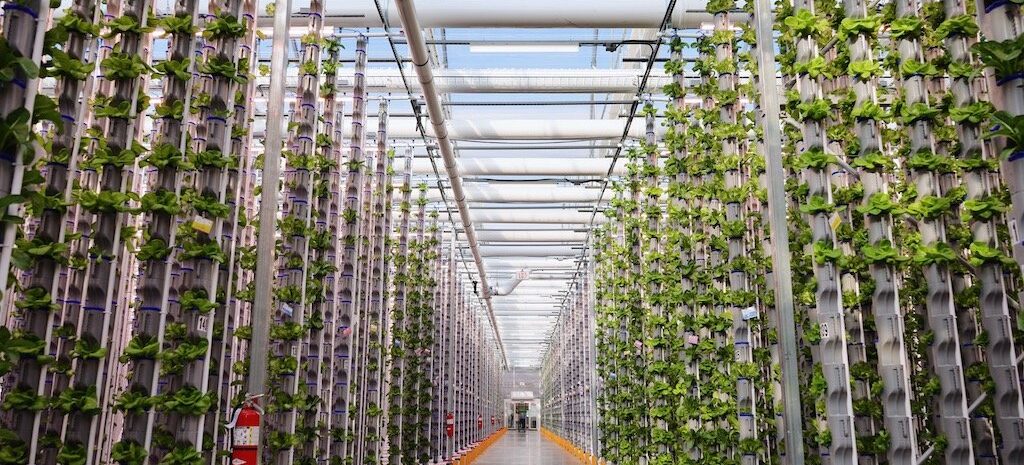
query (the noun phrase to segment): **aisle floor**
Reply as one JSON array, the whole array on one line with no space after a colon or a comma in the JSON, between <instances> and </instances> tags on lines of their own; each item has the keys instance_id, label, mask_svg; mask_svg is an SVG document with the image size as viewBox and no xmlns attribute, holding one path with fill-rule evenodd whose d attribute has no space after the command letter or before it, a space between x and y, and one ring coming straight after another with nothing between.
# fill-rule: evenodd
<instances>
[{"instance_id":1,"label":"aisle floor","mask_svg":"<svg viewBox=\"0 0 1024 465\"><path fill-rule=\"evenodd\" d=\"M543 437L539 431L533 431L521 432L510 429L501 439L486 450L480 457L473 461L473 465L581 465L577 459L555 443Z\"/></svg>"}]
</instances>

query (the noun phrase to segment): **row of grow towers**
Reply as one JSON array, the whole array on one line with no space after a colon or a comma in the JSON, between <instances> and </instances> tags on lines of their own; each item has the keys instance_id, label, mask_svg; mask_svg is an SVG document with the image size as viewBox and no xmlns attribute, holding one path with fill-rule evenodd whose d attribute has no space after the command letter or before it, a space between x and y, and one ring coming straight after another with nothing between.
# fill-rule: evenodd
<instances>
[{"instance_id":1,"label":"row of grow towers","mask_svg":"<svg viewBox=\"0 0 1024 465\"><path fill-rule=\"evenodd\" d=\"M804 462L827 464L1024 464L1024 405L1021 394L1020 256L1014 261L1020 166L1024 151L1024 22L1020 1L842 1L780 0L771 11L754 11L754 3L713 0L706 6L714 21L701 31L679 31L662 45L670 56L663 69L675 79L662 90L672 101L666 106L646 104L636 119L647 124L648 136L622 157L629 173L612 184L611 222L595 234L591 269L581 285L594 287L592 308L584 296L563 311L544 373L548 399L547 425L582 449L614 464L784 463L786 429L801 431ZM790 250L778 250L769 232L766 160L756 24L771 20L782 87L782 148ZM784 425L782 414L781 353L774 289L776 279L791 279L795 306L801 425ZM776 276L772 255L789 253L792 275ZM593 347L581 336L580 328L597 328ZM592 392L577 388L589 375L598 381ZM594 422L583 421L592 400L597 404ZM563 369L565 361L597 371Z\"/></svg>"},{"instance_id":2,"label":"row of grow towers","mask_svg":"<svg viewBox=\"0 0 1024 465\"><path fill-rule=\"evenodd\" d=\"M230 430L236 409L249 398L246 382L251 357L267 357L269 388L256 402L264 409L263 464L421 464L447 458L492 432L470 419L496 413L499 369L491 337L478 318L479 305L459 276L452 233L428 207L425 184L412 185L412 146L392 148L387 137L387 100L379 103L380 124L372 147L365 137L367 91L364 84L367 38L359 35L354 52L344 51L339 37L322 26L323 3L315 0L308 12L308 34L300 38L299 82L283 149L283 177L268 185L262 178L262 145L253 137L255 74L267 72L258 60L254 0L179 0L163 11L151 0L4 1L0 62L0 201L4 208L0 281L6 283L0 308L0 464L54 464L189 465L230 463ZM269 347L250 348L256 256L265 252L277 257ZM262 189L280 189L275 250L256 248L258 201ZM357 79L353 88L338 89L338 64L345 53L354 54ZM455 411L459 420L453 439L444 437L445 413ZM346 122L342 94L352 99L351 120ZM343 138L343 125L351 124L353 137Z\"/></svg>"}]
</instances>

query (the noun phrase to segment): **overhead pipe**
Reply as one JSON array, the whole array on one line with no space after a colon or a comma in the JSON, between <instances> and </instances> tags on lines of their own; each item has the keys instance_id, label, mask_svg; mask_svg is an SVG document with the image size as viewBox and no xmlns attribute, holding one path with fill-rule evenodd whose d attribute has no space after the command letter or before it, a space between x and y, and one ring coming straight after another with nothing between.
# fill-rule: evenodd
<instances>
[{"instance_id":1,"label":"overhead pipe","mask_svg":"<svg viewBox=\"0 0 1024 465\"><path fill-rule=\"evenodd\" d=\"M568 141L619 140L626 124L626 119L561 119L543 120L500 119L488 120L454 120L446 123L445 138L458 141ZM392 120L389 127L389 139L423 139L414 118ZM265 129L266 121L261 119L253 122L253 135L260 136ZM630 137L639 139L644 136L642 129L630 128ZM425 134L430 138L437 138L437 132L432 128L428 127ZM376 118L367 118L367 128L376 125ZM351 129L345 129L345 138L352 137ZM666 130L660 127L659 135Z\"/></svg>"},{"instance_id":2,"label":"overhead pipe","mask_svg":"<svg viewBox=\"0 0 1024 465\"><path fill-rule=\"evenodd\" d=\"M417 25L426 28L584 28L588 29L659 28L665 15L666 5L665 0L564 0L557 2L542 0L520 0L513 2L482 2L478 0L422 0ZM376 28L385 26L372 1L328 3L323 21L325 26L347 28ZM684 0L677 3L670 17L669 26L682 29L695 28L713 19L705 12L706 0ZM380 1L386 19L390 19L396 7L404 22L404 6L400 0ZM268 17L260 16L257 25L262 26L268 24ZM259 0L261 12L270 0ZM297 17L293 17L295 26L305 26Z\"/></svg>"},{"instance_id":3,"label":"overhead pipe","mask_svg":"<svg viewBox=\"0 0 1024 465\"><path fill-rule=\"evenodd\" d=\"M491 295L498 296L506 296L512 293L529 275L529 270L524 268L517 272L515 276L491 287L490 291Z\"/></svg>"},{"instance_id":4,"label":"overhead pipe","mask_svg":"<svg viewBox=\"0 0 1024 465\"><path fill-rule=\"evenodd\" d=\"M635 92L642 77L641 71L633 69L592 69L588 68L536 69L450 69L441 71L435 76L437 89L446 94L458 93L471 94L518 94L522 93L543 94L623 94ZM368 93L404 93L406 89L401 75L402 69L369 69L365 77L365 83ZM338 99L346 99L344 91L354 86L354 70L340 70L337 81ZM662 86L672 83L672 78L659 70L652 77L650 83L652 95L663 92ZM287 89L294 93L299 81L299 67L289 67L285 78ZM40 91L51 96L55 91L56 78L40 78ZM269 94L270 77L258 76L254 78L258 94ZM164 78L155 77L148 82L151 96L161 96ZM479 102L446 102L445 106L456 105L480 104ZM257 110L266 107L267 101L256 99ZM415 83L410 83L412 91L419 93L422 89Z\"/></svg>"},{"instance_id":5,"label":"overhead pipe","mask_svg":"<svg viewBox=\"0 0 1024 465\"><path fill-rule=\"evenodd\" d=\"M607 223L608 219L601 211L595 216L589 211L564 210L560 209L503 209L501 210L481 210L473 211L468 217L462 219L463 225L470 225L468 229L472 227L472 223L519 223L536 224L547 223L589 225L593 217L593 225ZM462 209L460 206L460 214Z\"/></svg>"},{"instance_id":6,"label":"overhead pipe","mask_svg":"<svg viewBox=\"0 0 1024 465\"><path fill-rule=\"evenodd\" d=\"M478 239L485 242L585 242L587 238L587 233L568 230L562 231L531 231L527 230L523 231L511 230L482 230L478 231Z\"/></svg>"},{"instance_id":7,"label":"overhead pipe","mask_svg":"<svg viewBox=\"0 0 1024 465\"><path fill-rule=\"evenodd\" d=\"M570 256L574 257L580 255L582 251L582 247L564 246L531 246L527 247L509 246L486 246L481 248L481 255L489 257L543 257Z\"/></svg>"},{"instance_id":8,"label":"overhead pipe","mask_svg":"<svg viewBox=\"0 0 1024 465\"><path fill-rule=\"evenodd\" d=\"M574 186L562 186L546 184L540 185L533 183L517 183L513 184L478 184L465 186L468 202L491 203L568 203L581 202L592 203L596 201L600 194L600 190ZM431 201L441 200L441 192L436 189L432 189L427 192L427 199ZM460 169L460 173L465 174Z\"/></svg>"},{"instance_id":9,"label":"overhead pipe","mask_svg":"<svg viewBox=\"0 0 1024 465\"><path fill-rule=\"evenodd\" d=\"M464 157L457 161L462 175L467 176L587 176L602 178L607 175L611 166L611 159L603 158L557 158L547 157L511 158L486 158L482 157L470 158ZM429 161L425 159L413 159L413 174L433 174ZM625 164L617 164L612 174L617 175L627 174Z\"/></svg>"},{"instance_id":10,"label":"overhead pipe","mask_svg":"<svg viewBox=\"0 0 1024 465\"><path fill-rule=\"evenodd\" d=\"M449 179L450 187L462 221L463 228L477 268L480 282L480 287L494 335L504 365L508 367L508 360L494 313L487 276L472 220L465 199L465 194L459 169L455 159L454 148L448 137L445 115L439 94L435 87L429 56L417 17L413 0L395 0L402 26L408 41L408 46L417 75L422 88L429 118Z\"/></svg>"}]
</instances>

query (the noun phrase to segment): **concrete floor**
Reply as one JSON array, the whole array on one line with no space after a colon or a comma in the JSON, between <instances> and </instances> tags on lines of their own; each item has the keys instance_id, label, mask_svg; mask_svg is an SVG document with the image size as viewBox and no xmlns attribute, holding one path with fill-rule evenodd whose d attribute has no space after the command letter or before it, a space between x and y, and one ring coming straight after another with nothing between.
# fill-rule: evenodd
<instances>
[{"instance_id":1,"label":"concrete floor","mask_svg":"<svg viewBox=\"0 0 1024 465\"><path fill-rule=\"evenodd\" d=\"M521 432L514 430L509 430L501 439L490 447L478 458L474 460L473 465L580 465L576 458L554 443L542 437L540 431L531 431Z\"/></svg>"}]
</instances>

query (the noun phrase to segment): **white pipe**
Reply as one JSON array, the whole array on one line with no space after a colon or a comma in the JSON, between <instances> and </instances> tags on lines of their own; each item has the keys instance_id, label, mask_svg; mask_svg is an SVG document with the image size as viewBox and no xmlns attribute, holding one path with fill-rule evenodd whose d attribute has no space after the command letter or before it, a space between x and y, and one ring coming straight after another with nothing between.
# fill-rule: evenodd
<instances>
[{"instance_id":1,"label":"white pipe","mask_svg":"<svg viewBox=\"0 0 1024 465\"><path fill-rule=\"evenodd\" d=\"M608 172L612 159L598 158L541 158L537 157L525 158L467 158L463 157L457 161L461 173L466 176L481 176L496 175L519 176L583 176L604 177ZM413 174L433 174L433 168L428 159L413 159ZM626 175L625 163L617 163L613 175Z\"/></svg>"},{"instance_id":2,"label":"white pipe","mask_svg":"<svg viewBox=\"0 0 1024 465\"><path fill-rule=\"evenodd\" d=\"M610 69L564 68L560 69L451 69L440 72L435 76L436 85L443 93L492 94L540 93L551 94L567 93L634 94L642 81L642 69ZM370 93L406 93L406 88L400 72L395 68L367 70L365 85ZM656 67L649 79L647 89L651 94L661 94L664 86L672 82L672 78ZM337 81L338 94L343 100L347 90L352 88L354 80L353 69L341 69ZM294 91L299 81L298 67L290 67L286 83L289 90ZM56 85L56 78L40 78L42 92L52 96ZM162 95L163 83L162 78L155 77L149 81L150 94L154 96ZM267 92L270 80L268 76L256 76L257 94ZM256 114L265 114L267 100L256 98ZM412 80L410 87L414 93L422 93L419 83ZM410 65L406 74L414 73Z\"/></svg>"},{"instance_id":3,"label":"white pipe","mask_svg":"<svg viewBox=\"0 0 1024 465\"><path fill-rule=\"evenodd\" d=\"M590 224L592 216L595 224L602 224L608 221L607 217L601 213L594 215L590 212L574 210L570 211L554 209L520 209L482 210L478 209L470 213L470 223L535 223L568 224ZM467 224L465 219L462 224Z\"/></svg>"},{"instance_id":4,"label":"white pipe","mask_svg":"<svg viewBox=\"0 0 1024 465\"><path fill-rule=\"evenodd\" d=\"M555 140L619 140L624 132L626 118L618 119L525 120L511 119L481 120L457 120L448 122L447 137L459 141L532 141ZM421 139L421 135L413 118L403 118L390 120L388 139ZM264 118L253 122L253 134L258 137L264 132L266 123ZM643 125L632 125L629 137L638 139L645 137ZM426 130L427 137L436 138L436 130L428 126ZM374 127L376 118L367 118L367 127ZM344 136L349 139L352 134L351 129L345 129ZM661 128L659 134L665 131Z\"/></svg>"},{"instance_id":5,"label":"white pipe","mask_svg":"<svg viewBox=\"0 0 1024 465\"><path fill-rule=\"evenodd\" d=\"M541 0L518 0L514 2L491 2L476 0L421 0L417 11L419 27L430 28L659 28L667 7L665 0L564 0L556 2ZM373 0L358 0L341 2L329 2L325 7L324 25L328 27L361 28L374 28L383 26ZM671 28L696 28L712 19L704 10L707 0L685 0L678 2L671 19ZM401 0L382 0L381 5L386 20L393 26L398 23L398 15L404 18ZM295 16L292 21L296 27L305 25L301 17ZM271 0L259 0L261 13ZM258 24L262 27L268 18L260 16Z\"/></svg>"},{"instance_id":6,"label":"white pipe","mask_svg":"<svg viewBox=\"0 0 1024 465\"><path fill-rule=\"evenodd\" d=\"M495 203L566 203L582 202L591 203L598 201L600 194L600 190L571 186L556 186L544 184L519 183L515 184L469 185L465 186L466 198L468 202ZM427 192L427 199L431 201L441 201L441 192L436 189L432 189Z\"/></svg>"},{"instance_id":7,"label":"white pipe","mask_svg":"<svg viewBox=\"0 0 1024 465\"><path fill-rule=\"evenodd\" d=\"M447 137L456 140L520 140L525 141L548 140L595 140L620 139L625 129L626 118L615 119L525 120L518 119L474 120L452 120L447 122ZM392 120L389 130L389 138L396 139L421 138L413 118ZM640 125L632 125L629 136L635 138L645 137L644 127ZM430 127L426 127L427 137L436 138L436 131ZM351 130L345 132L345 137L351 137ZM375 119L371 118L367 124L371 125Z\"/></svg>"},{"instance_id":8,"label":"white pipe","mask_svg":"<svg viewBox=\"0 0 1024 465\"><path fill-rule=\"evenodd\" d=\"M524 268L512 278L503 281L491 287L490 292L492 296L505 296L511 294L529 275L529 271Z\"/></svg>"},{"instance_id":9,"label":"white pipe","mask_svg":"<svg viewBox=\"0 0 1024 465\"><path fill-rule=\"evenodd\" d=\"M577 247L567 246L531 246L527 247L515 246L486 246L481 248L481 254L486 257L543 257L566 256L576 256L582 254L582 249Z\"/></svg>"},{"instance_id":10,"label":"white pipe","mask_svg":"<svg viewBox=\"0 0 1024 465\"><path fill-rule=\"evenodd\" d=\"M578 232L569 230L565 231L499 231L495 230L483 231L478 231L478 240L488 242L585 242L588 235L584 232Z\"/></svg>"},{"instance_id":11,"label":"white pipe","mask_svg":"<svg viewBox=\"0 0 1024 465\"><path fill-rule=\"evenodd\" d=\"M427 111L449 179L450 186L462 221L464 232L476 263L482 291L482 296L485 301L489 318L504 365L508 366L508 361L494 314L490 296L490 289L472 221L466 202L459 168L455 160L454 147L449 139L445 115L438 92L435 86L428 52L423 39L422 29L418 21L413 0L396 0L401 23L407 37L409 51L416 69L417 76L423 90Z\"/></svg>"}]
</instances>

